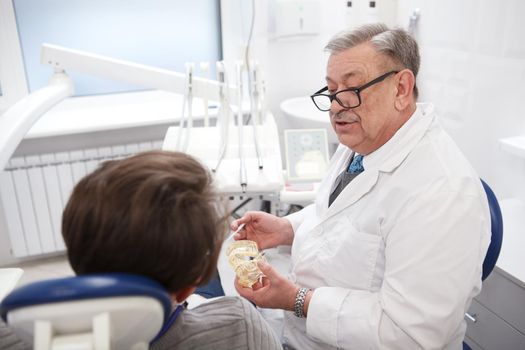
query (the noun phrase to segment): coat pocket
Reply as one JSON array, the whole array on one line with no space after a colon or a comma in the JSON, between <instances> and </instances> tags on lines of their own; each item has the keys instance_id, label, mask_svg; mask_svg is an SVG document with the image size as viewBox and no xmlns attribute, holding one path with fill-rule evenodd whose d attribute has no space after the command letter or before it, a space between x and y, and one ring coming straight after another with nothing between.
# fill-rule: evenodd
<instances>
[{"instance_id":1,"label":"coat pocket","mask_svg":"<svg viewBox=\"0 0 525 350\"><path fill-rule=\"evenodd\" d=\"M325 281L331 286L364 290L370 290L376 267L377 258L383 248L382 239L380 236L356 230L348 218L344 216L338 218L336 223L331 225L327 223L320 252L313 267L320 275L324 276Z\"/></svg>"}]
</instances>

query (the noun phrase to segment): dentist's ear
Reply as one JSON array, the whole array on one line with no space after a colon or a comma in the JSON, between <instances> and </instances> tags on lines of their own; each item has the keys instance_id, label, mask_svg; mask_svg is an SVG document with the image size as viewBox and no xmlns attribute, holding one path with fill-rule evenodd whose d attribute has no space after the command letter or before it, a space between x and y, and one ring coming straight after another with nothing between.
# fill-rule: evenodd
<instances>
[{"instance_id":1,"label":"dentist's ear","mask_svg":"<svg viewBox=\"0 0 525 350\"><path fill-rule=\"evenodd\" d=\"M396 76L397 82L396 89L397 87L396 94L394 104L395 108L400 111L406 109L409 105L413 103L414 97L415 77L412 71L408 69L402 69Z\"/></svg>"}]
</instances>

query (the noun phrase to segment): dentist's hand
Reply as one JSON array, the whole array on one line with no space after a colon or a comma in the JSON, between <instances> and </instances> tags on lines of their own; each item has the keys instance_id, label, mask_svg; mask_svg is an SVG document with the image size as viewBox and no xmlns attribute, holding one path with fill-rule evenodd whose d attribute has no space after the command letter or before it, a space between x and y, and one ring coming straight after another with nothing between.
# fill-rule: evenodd
<instances>
[{"instance_id":1,"label":"dentist's hand","mask_svg":"<svg viewBox=\"0 0 525 350\"><path fill-rule=\"evenodd\" d=\"M280 275L265 261L259 261L258 266L265 276L262 280L262 284L258 282L250 288L245 288L239 285L236 277L235 286L238 293L245 298L254 303L259 307L280 309L293 311L294 309L295 298L299 287L286 278Z\"/></svg>"},{"instance_id":2,"label":"dentist's hand","mask_svg":"<svg viewBox=\"0 0 525 350\"><path fill-rule=\"evenodd\" d=\"M241 218L232 222L231 225L231 229L235 231L241 224L245 224L244 228L234 236L234 240L250 240L255 241L258 245L259 249L273 248L279 245L291 245L293 241L294 233L290 222L286 219L282 218L260 211L249 211Z\"/></svg>"}]
</instances>

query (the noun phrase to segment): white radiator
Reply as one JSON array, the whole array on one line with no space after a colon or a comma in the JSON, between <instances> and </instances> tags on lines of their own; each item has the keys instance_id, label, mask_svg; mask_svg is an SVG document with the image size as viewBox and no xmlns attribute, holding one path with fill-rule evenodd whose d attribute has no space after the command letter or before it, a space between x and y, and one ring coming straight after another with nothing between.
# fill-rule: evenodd
<instances>
[{"instance_id":1,"label":"white radiator","mask_svg":"<svg viewBox=\"0 0 525 350\"><path fill-rule=\"evenodd\" d=\"M32 256L54 252L64 251L65 247L61 234L61 218L63 209L75 184L84 176L94 170L100 162L111 159L121 158L144 151L161 148L163 140L130 144L45 154L17 157L11 159L9 164L0 175L0 194L3 204L12 253L16 257L23 257Z\"/></svg>"}]
</instances>

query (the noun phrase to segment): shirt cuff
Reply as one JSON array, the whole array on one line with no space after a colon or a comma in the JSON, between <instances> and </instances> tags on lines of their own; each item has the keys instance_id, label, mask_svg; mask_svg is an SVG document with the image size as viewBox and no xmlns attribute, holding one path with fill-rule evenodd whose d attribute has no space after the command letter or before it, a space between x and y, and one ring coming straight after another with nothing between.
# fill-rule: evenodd
<instances>
[{"instance_id":1,"label":"shirt cuff","mask_svg":"<svg viewBox=\"0 0 525 350\"><path fill-rule=\"evenodd\" d=\"M344 301L347 297L350 291L348 289L332 287L322 287L314 289L307 312L306 327L308 335L318 340L338 348L337 340L338 320L338 316Z\"/></svg>"}]
</instances>

